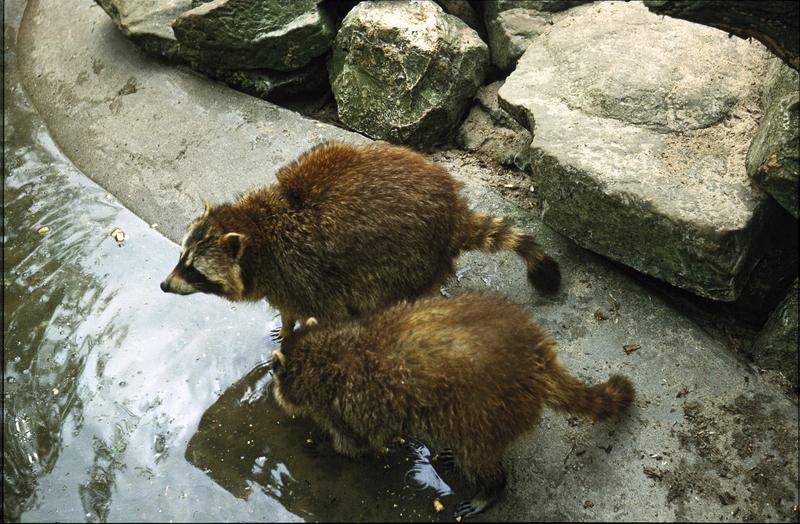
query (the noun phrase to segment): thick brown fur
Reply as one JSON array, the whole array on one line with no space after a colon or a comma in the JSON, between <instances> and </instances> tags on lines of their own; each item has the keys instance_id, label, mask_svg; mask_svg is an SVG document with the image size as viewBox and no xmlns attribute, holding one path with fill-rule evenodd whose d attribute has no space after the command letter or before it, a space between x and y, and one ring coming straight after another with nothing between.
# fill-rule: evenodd
<instances>
[{"instance_id":1,"label":"thick brown fur","mask_svg":"<svg viewBox=\"0 0 800 524\"><path fill-rule=\"evenodd\" d=\"M428 298L412 303L402 303L357 322L348 322L336 327L303 327L284 340L280 351L274 354L273 391L278 402L289 411L308 415L332 434L335 450L350 455L380 450L398 436L422 436L436 448L451 448L460 469L481 490L460 513L467 516L485 508L496 498L506 482L501 462L502 453L514 440L537 425L545 406L597 419L618 414L630 406L635 394L629 379L616 375L603 384L588 386L571 375L559 362L554 343L518 306L499 296L468 294L449 299Z\"/></svg>"},{"instance_id":2,"label":"thick brown fur","mask_svg":"<svg viewBox=\"0 0 800 524\"><path fill-rule=\"evenodd\" d=\"M284 326L313 315L323 321L354 318L403 300L414 299L439 288L454 271L454 260L463 250L513 250L525 259L531 283L544 292L556 292L561 281L558 266L529 235L523 233L501 218L474 214L460 193L461 184L439 166L410 149L383 144L359 145L329 143L317 146L278 172L276 184L249 192L235 202L211 207L190 225L182 246L181 260L162 285L162 289L183 294L199 291L214 293L235 301L266 299L281 312Z\"/></svg>"}]
</instances>

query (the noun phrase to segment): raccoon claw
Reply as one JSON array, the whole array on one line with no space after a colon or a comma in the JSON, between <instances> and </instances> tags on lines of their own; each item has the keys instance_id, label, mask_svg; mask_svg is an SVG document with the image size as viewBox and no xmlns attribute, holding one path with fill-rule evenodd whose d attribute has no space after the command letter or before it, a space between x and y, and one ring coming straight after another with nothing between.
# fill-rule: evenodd
<instances>
[{"instance_id":1,"label":"raccoon claw","mask_svg":"<svg viewBox=\"0 0 800 524\"><path fill-rule=\"evenodd\" d=\"M454 468L456 463L455 455L452 449L445 448L435 454L431 461L441 465L448 468Z\"/></svg>"},{"instance_id":2,"label":"raccoon claw","mask_svg":"<svg viewBox=\"0 0 800 524\"><path fill-rule=\"evenodd\" d=\"M468 518L476 515L485 510L488 504L484 501L477 499L464 499L457 505L453 515L456 517Z\"/></svg>"},{"instance_id":3,"label":"raccoon claw","mask_svg":"<svg viewBox=\"0 0 800 524\"><path fill-rule=\"evenodd\" d=\"M283 340L284 336L282 333L282 328L276 328L270 331L270 337L272 341L276 342L280 342Z\"/></svg>"}]
</instances>

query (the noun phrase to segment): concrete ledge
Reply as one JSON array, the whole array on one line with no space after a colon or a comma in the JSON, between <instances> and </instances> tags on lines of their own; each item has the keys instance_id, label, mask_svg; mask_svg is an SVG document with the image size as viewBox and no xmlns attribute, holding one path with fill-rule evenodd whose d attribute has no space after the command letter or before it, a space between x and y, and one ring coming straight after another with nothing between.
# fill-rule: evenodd
<instances>
[{"instance_id":1,"label":"concrete ledge","mask_svg":"<svg viewBox=\"0 0 800 524\"><path fill-rule=\"evenodd\" d=\"M179 240L189 219L202 210L201 197L215 202L228 199L259 184L271 183L278 168L296 158L302 151L319 142L333 139L354 142L367 141L364 137L304 117L169 64L158 62L139 50L119 32L101 7L87 0L65 4L56 0L31 0L20 28L18 47L21 81L38 111L43 115L54 139L79 169L112 193L139 216L159 224L159 229L174 241Z\"/></svg>"}]
</instances>

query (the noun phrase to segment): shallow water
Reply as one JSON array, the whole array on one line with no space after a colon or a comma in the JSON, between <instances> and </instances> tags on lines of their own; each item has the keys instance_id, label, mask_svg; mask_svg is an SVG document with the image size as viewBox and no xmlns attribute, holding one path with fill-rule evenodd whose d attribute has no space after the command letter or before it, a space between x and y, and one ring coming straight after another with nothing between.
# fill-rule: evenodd
<instances>
[{"instance_id":1,"label":"shallow water","mask_svg":"<svg viewBox=\"0 0 800 524\"><path fill-rule=\"evenodd\" d=\"M262 305L235 305L215 297L198 295L185 297L163 294L157 285L177 260L178 247L124 208L113 196L77 171L54 144L17 83L13 43L22 8L17 1L4 4L6 43L4 173L4 459L4 521L128 521L447 520L457 498L431 467L425 447L399 449L385 457L355 461L334 455L322 434L309 422L286 417L266 392L270 376L266 363L274 346L267 334L280 324L275 312ZM110 234L117 227L129 237L120 245ZM448 509L436 514L431 503L439 496Z\"/></svg>"}]
</instances>

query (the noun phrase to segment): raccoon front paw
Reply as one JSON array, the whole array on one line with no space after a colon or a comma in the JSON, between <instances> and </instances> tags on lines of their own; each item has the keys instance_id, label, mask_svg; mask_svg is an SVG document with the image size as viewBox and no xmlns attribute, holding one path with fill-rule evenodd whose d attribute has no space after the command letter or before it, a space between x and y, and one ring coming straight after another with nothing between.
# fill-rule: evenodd
<instances>
[{"instance_id":1,"label":"raccoon front paw","mask_svg":"<svg viewBox=\"0 0 800 524\"><path fill-rule=\"evenodd\" d=\"M462 500L457 506L453 515L457 517L467 518L472 517L482 512L490 505L491 502L477 496L475 498Z\"/></svg>"},{"instance_id":2,"label":"raccoon front paw","mask_svg":"<svg viewBox=\"0 0 800 524\"><path fill-rule=\"evenodd\" d=\"M436 453L431 459L431 462L449 469L455 468L456 464L456 458L453 450L448 448L444 448Z\"/></svg>"}]
</instances>

